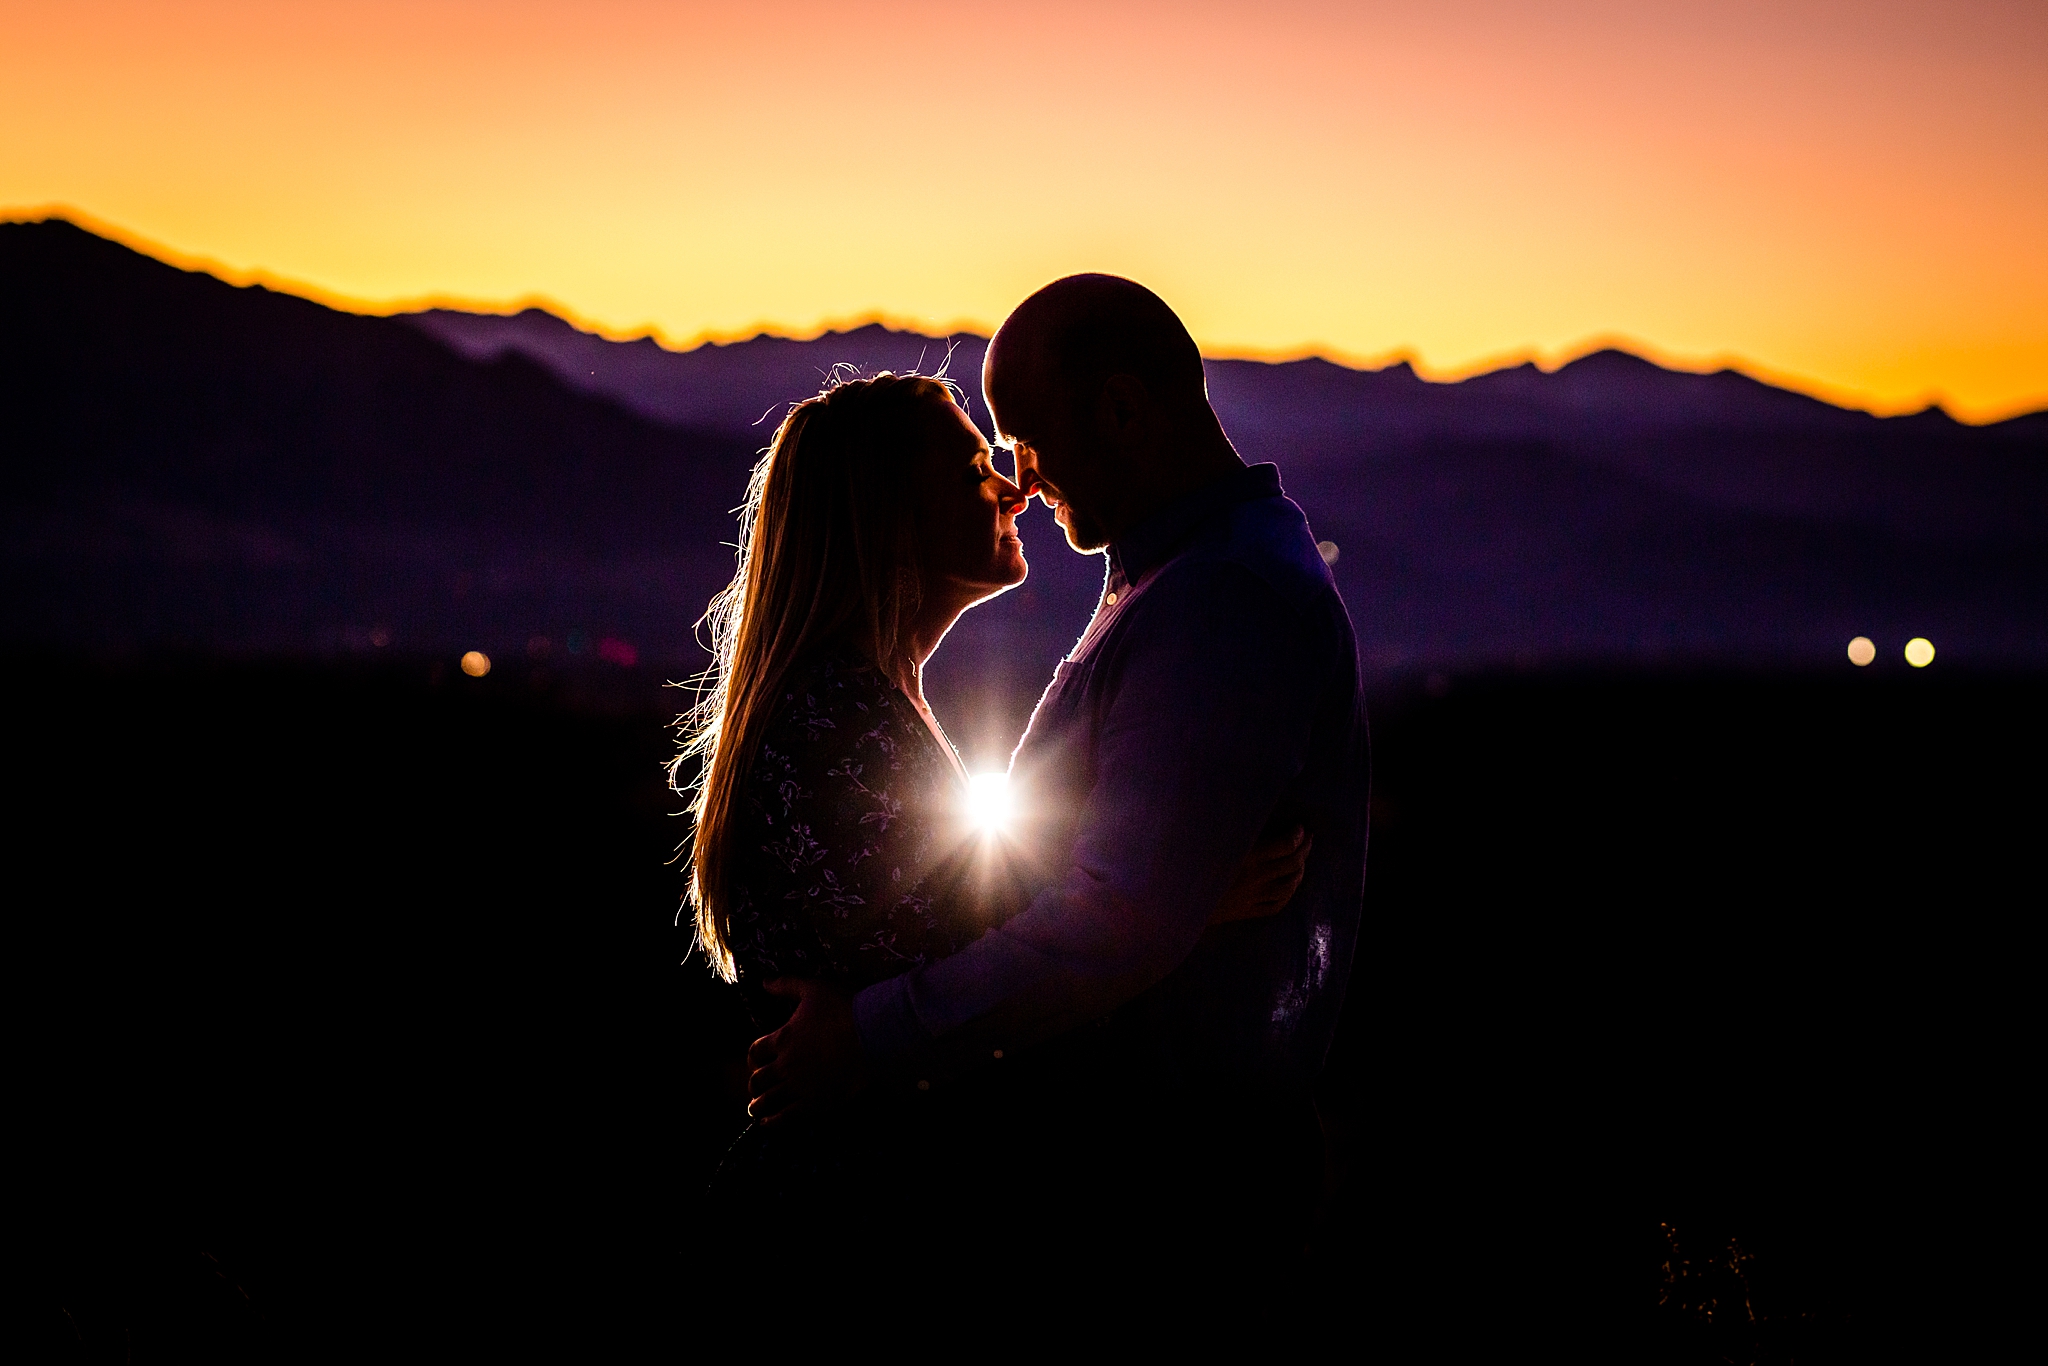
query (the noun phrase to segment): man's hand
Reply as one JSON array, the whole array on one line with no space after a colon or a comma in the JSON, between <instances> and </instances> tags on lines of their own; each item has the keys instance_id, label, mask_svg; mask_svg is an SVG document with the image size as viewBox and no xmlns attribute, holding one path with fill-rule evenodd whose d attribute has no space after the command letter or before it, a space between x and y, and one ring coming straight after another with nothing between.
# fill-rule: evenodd
<instances>
[{"instance_id":1,"label":"man's hand","mask_svg":"<svg viewBox=\"0 0 2048 1366\"><path fill-rule=\"evenodd\" d=\"M767 1126L823 1110L850 1099L869 1084L867 1064L861 1048L849 993L821 981L783 977L767 982L763 989L773 995L798 998L794 1013L781 1029L754 1041L749 1050L749 1115Z\"/></svg>"},{"instance_id":2,"label":"man's hand","mask_svg":"<svg viewBox=\"0 0 2048 1366\"><path fill-rule=\"evenodd\" d=\"M1241 864L1229 889L1208 923L1212 925L1272 916L1285 908L1300 885L1313 841L1300 826L1290 832L1260 840Z\"/></svg>"}]
</instances>

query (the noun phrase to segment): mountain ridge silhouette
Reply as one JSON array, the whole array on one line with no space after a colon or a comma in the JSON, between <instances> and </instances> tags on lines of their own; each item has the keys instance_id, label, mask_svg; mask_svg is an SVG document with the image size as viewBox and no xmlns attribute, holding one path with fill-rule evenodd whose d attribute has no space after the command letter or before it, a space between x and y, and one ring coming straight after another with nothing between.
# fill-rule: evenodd
<instances>
[{"instance_id":1,"label":"mountain ridge silhouette","mask_svg":"<svg viewBox=\"0 0 2048 1366\"><path fill-rule=\"evenodd\" d=\"M810 354L837 346L888 355L887 366L930 369L933 359L954 354L953 376L974 392L987 337L973 332L930 334L869 323L798 340L764 332L748 338L673 349L648 336L619 340L583 328L545 309L533 305L510 314L439 307L394 315L477 360L517 351L545 364L574 389L610 395L643 415L676 425L735 430L757 426L760 413L747 417L749 402L718 386L734 377L776 372L823 377ZM1335 384L1378 382L1372 393L1383 400L1402 387L1418 398L1441 393L1520 398L1546 414L1592 407L1651 426L1784 426L1803 417L1815 427L1919 420L1962 425L1937 404L1915 413L1885 418L1761 380L1728 366L1707 373L1668 368L1612 344L1593 349L1549 371L1528 360L1452 380L1425 380L1405 358L1377 368L1352 367L1318 356L1282 361L1207 358L1210 372L1327 372ZM1985 425L2048 422L2048 409Z\"/></svg>"},{"instance_id":2,"label":"mountain ridge silhouette","mask_svg":"<svg viewBox=\"0 0 2048 1366\"><path fill-rule=\"evenodd\" d=\"M936 367L947 349L978 421L981 337L931 338L874 327L804 341L764 338L683 352L595 337L546 314L370 317L172 267L59 220L0 226L0 387L7 410L6 591L0 628L11 649L153 649L329 655L374 648L442 656L474 647L521 662L530 640L617 637L655 674L682 677L702 664L691 626L732 570L733 507L783 405L815 391L834 365ZM1439 384L1400 364L1365 372L1322 361L1206 361L1212 401L1247 460L1273 460L1334 560L1368 667L1381 671L1578 667L1840 668L1850 635L1873 636L1889 668L1908 634L1935 639L1943 666L2039 669L2048 655L2048 413L1972 428L1938 413L1878 419L1730 372L1690 375L1609 349L1546 373L1529 364ZM964 619L933 665L934 689L1014 735L1053 665L1085 624L1100 582L1100 562L1071 554L1036 506L1024 519L1031 580Z\"/></svg>"},{"instance_id":3,"label":"mountain ridge silhouette","mask_svg":"<svg viewBox=\"0 0 2048 1366\"><path fill-rule=\"evenodd\" d=\"M1376 370L1356 370L1319 357L1280 362L1206 359L1212 401L1248 457L1301 462L1308 453L1337 443L1346 459L1381 445L1426 439L1568 441L1604 453L1624 469L1689 496L1731 502L1730 482L1743 486L1734 506L1779 515L1807 514L1821 498L1815 475L1823 470L1836 485L1833 503L1952 504L1955 491L1924 471L1844 466L1823 452L1844 445L1877 451L1928 438L1987 436L1982 446L2048 441L2048 411L1969 428L1935 406L1916 414L1882 417L1769 384L1729 367L1709 373L1670 370L1616 347L1592 351L1548 372L1528 361L1455 381L1425 380L1404 360ZM671 352L650 338L613 342L535 307L509 316L437 309L397 316L477 360L522 354L547 366L570 387L611 398L657 421L765 440L792 396L813 391L825 378L824 356L855 355L869 368L926 367L949 355L974 419L989 428L977 381L987 338L969 333L934 336L868 325L803 341L767 336ZM1747 461L1712 481L1643 450L1613 451L1614 437L1637 441L1743 437L1823 443L1770 465ZM2048 503L2009 504L2001 492L1980 498L1962 517L2014 523L2021 515L2048 512ZM1885 523L1898 534L1917 535L1920 523L1894 514Z\"/></svg>"}]
</instances>

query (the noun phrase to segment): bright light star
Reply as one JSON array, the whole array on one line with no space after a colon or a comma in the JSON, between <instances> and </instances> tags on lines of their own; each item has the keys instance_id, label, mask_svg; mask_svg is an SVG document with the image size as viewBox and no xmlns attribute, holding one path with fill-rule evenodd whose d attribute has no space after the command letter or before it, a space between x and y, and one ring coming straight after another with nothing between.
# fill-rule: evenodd
<instances>
[{"instance_id":1,"label":"bright light star","mask_svg":"<svg viewBox=\"0 0 2048 1366\"><path fill-rule=\"evenodd\" d=\"M985 831L997 831L1005 825L1011 813L1012 800L1007 773L986 773L973 776L969 782L967 804L969 818L976 828Z\"/></svg>"}]
</instances>

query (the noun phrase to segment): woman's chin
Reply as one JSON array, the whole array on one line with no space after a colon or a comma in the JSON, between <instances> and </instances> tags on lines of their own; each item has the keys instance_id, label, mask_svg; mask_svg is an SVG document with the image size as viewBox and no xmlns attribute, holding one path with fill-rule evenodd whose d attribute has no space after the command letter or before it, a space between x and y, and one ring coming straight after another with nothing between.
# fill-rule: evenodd
<instances>
[{"instance_id":1,"label":"woman's chin","mask_svg":"<svg viewBox=\"0 0 2048 1366\"><path fill-rule=\"evenodd\" d=\"M990 587L982 601L1004 594L1022 584L1028 575L1028 567L1020 555L997 565L990 578Z\"/></svg>"},{"instance_id":2,"label":"woman's chin","mask_svg":"<svg viewBox=\"0 0 2048 1366\"><path fill-rule=\"evenodd\" d=\"M1028 563L1024 555L1021 537L1012 534L1001 538L992 568L994 581L1006 588L1015 586L1023 581L1028 573Z\"/></svg>"}]
</instances>

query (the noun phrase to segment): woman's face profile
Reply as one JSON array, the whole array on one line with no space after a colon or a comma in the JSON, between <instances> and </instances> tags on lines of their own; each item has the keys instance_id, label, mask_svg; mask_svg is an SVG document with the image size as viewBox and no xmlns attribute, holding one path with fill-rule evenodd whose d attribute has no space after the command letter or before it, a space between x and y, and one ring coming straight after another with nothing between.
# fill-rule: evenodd
<instances>
[{"instance_id":1,"label":"woman's face profile","mask_svg":"<svg viewBox=\"0 0 2048 1366\"><path fill-rule=\"evenodd\" d=\"M987 441L960 408L951 401L926 405L924 446L918 476L919 522L929 575L936 581L971 593L975 600L1023 582L1028 570L1015 520L1028 501L1015 484L996 470Z\"/></svg>"}]
</instances>

